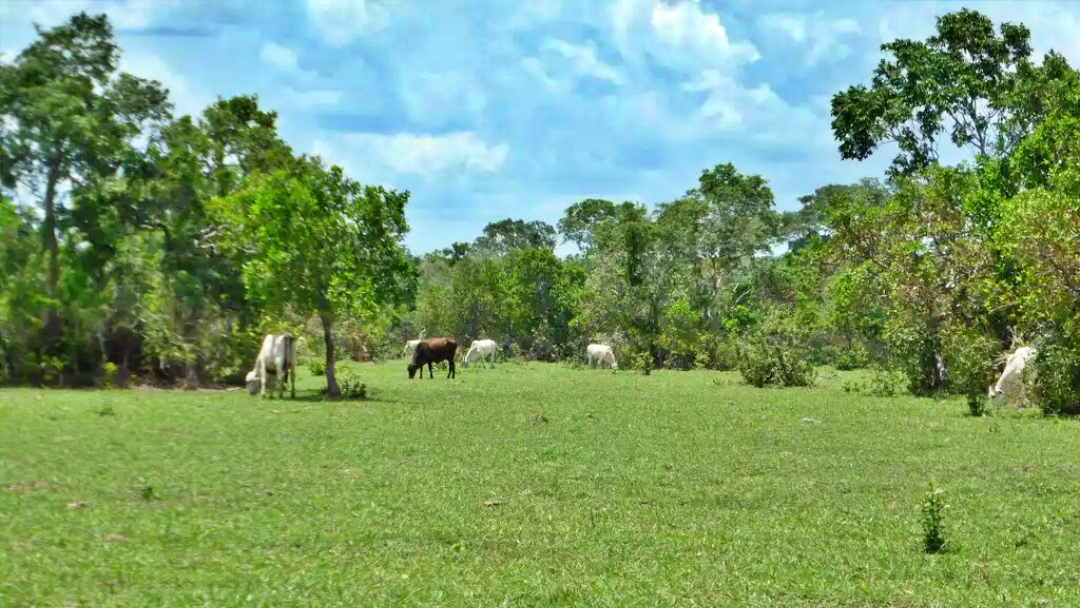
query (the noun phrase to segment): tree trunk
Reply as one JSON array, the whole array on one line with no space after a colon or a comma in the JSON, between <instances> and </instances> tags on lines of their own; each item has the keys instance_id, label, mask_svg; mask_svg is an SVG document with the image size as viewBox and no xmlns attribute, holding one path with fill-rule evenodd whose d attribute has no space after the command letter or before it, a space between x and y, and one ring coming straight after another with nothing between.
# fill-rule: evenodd
<instances>
[{"instance_id":1,"label":"tree trunk","mask_svg":"<svg viewBox=\"0 0 1080 608\"><path fill-rule=\"evenodd\" d=\"M49 254L47 293L50 299L43 328L47 351L54 355L60 336L60 321L55 299L56 298L60 272L58 257L58 247L56 203L57 188L60 178L62 158L62 144L58 143L54 154L50 157L44 202L44 217L42 228L43 245Z\"/></svg>"},{"instance_id":2,"label":"tree trunk","mask_svg":"<svg viewBox=\"0 0 1080 608\"><path fill-rule=\"evenodd\" d=\"M325 368L327 380L327 396L332 397L336 397L340 396L340 390L336 381L334 366L334 348L332 330L332 317L328 314L321 314L324 335L326 358L326 363Z\"/></svg>"}]
</instances>

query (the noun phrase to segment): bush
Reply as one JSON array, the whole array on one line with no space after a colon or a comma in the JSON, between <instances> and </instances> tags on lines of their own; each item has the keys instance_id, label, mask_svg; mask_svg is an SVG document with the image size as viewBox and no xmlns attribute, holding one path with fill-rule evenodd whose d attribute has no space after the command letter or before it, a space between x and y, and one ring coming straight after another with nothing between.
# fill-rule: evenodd
<instances>
[{"instance_id":1,"label":"bush","mask_svg":"<svg viewBox=\"0 0 1080 608\"><path fill-rule=\"evenodd\" d=\"M324 361L318 360L313 359L308 361L307 366L310 373L314 376L325 376L326 372L326 366Z\"/></svg>"},{"instance_id":2,"label":"bush","mask_svg":"<svg viewBox=\"0 0 1080 608\"><path fill-rule=\"evenodd\" d=\"M116 387L116 379L118 371L118 366L112 362L106 362L103 367L102 387L106 389L112 389Z\"/></svg>"},{"instance_id":3,"label":"bush","mask_svg":"<svg viewBox=\"0 0 1080 608\"><path fill-rule=\"evenodd\" d=\"M865 345L854 343L839 350L835 357L835 366L837 370L844 371L848 371L865 368L869 363L869 357Z\"/></svg>"},{"instance_id":4,"label":"bush","mask_svg":"<svg viewBox=\"0 0 1080 608\"><path fill-rule=\"evenodd\" d=\"M944 336L944 343L946 351L946 359L952 389L965 397L971 416L980 416L985 413L987 402L987 387L993 383L995 353L999 347L998 341L970 328L962 331L947 332Z\"/></svg>"},{"instance_id":5,"label":"bush","mask_svg":"<svg viewBox=\"0 0 1080 608\"><path fill-rule=\"evenodd\" d=\"M1044 344L1038 351L1034 359L1034 397L1045 415L1054 415L1066 413L1075 414L1080 395L1080 354L1060 342Z\"/></svg>"},{"instance_id":6,"label":"bush","mask_svg":"<svg viewBox=\"0 0 1080 608\"><path fill-rule=\"evenodd\" d=\"M788 386L812 386L816 379L816 370L812 362L805 357L805 353L794 344L769 344L767 337L755 337L745 342L741 347L738 368L747 384L760 388L771 385Z\"/></svg>"}]
</instances>

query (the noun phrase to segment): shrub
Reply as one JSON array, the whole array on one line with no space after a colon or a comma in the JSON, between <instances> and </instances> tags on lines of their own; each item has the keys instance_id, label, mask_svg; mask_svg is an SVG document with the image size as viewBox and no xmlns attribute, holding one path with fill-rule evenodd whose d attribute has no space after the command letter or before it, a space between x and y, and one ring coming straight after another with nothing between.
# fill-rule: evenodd
<instances>
[{"instance_id":1,"label":"shrub","mask_svg":"<svg viewBox=\"0 0 1080 608\"><path fill-rule=\"evenodd\" d=\"M1045 415L1055 415L1065 413L1076 413L1080 392L1080 354L1060 342L1044 344L1038 351L1033 361L1034 375L1034 397ZM1025 381L1032 376L1025 365Z\"/></svg>"},{"instance_id":2,"label":"shrub","mask_svg":"<svg viewBox=\"0 0 1080 608\"><path fill-rule=\"evenodd\" d=\"M969 329L944 333L945 357L949 371L951 389L964 396L968 405L969 413L973 416L980 416L985 413L987 402L987 388L993 381L995 352L999 347L997 341L975 330Z\"/></svg>"},{"instance_id":3,"label":"shrub","mask_svg":"<svg viewBox=\"0 0 1080 608\"><path fill-rule=\"evenodd\" d=\"M308 361L307 366L310 373L314 376L325 376L326 371L326 367L325 362L320 360L313 359Z\"/></svg>"},{"instance_id":4,"label":"shrub","mask_svg":"<svg viewBox=\"0 0 1080 608\"><path fill-rule=\"evenodd\" d=\"M106 389L112 389L116 387L116 379L118 371L118 366L112 362L106 362L103 366L103 371L102 386Z\"/></svg>"},{"instance_id":5,"label":"shrub","mask_svg":"<svg viewBox=\"0 0 1080 608\"><path fill-rule=\"evenodd\" d=\"M782 331L769 335L759 335L749 338L740 345L738 368L747 384L760 388L771 385L788 386L812 386L816 379L816 370L796 336Z\"/></svg>"}]
</instances>

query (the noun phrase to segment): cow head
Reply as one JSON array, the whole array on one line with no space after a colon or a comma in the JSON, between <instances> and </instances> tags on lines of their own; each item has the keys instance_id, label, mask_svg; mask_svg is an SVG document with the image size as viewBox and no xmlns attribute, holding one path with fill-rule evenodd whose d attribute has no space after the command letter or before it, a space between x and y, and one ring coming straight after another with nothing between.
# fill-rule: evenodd
<instances>
[{"instance_id":1,"label":"cow head","mask_svg":"<svg viewBox=\"0 0 1080 608\"><path fill-rule=\"evenodd\" d=\"M420 367L412 364L409 364L407 368L408 370L409 379L413 379L415 375L416 370Z\"/></svg>"},{"instance_id":2,"label":"cow head","mask_svg":"<svg viewBox=\"0 0 1080 608\"><path fill-rule=\"evenodd\" d=\"M247 391L249 395L255 395L258 389L258 385L256 375L254 371L250 371L246 376L246 385Z\"/></svg>"},{"instance_id":3,"label":"cow head","mask_svg":"<svg viewBox=\"0 0 1080 608\"><path fill-rule=\"evenodd\" d=\"M997 389L993 386L990 386L988 390L988 398L992 406L997 407L1003 404L1005 400L1004 391Z\"/></svg>"}]
</instances>

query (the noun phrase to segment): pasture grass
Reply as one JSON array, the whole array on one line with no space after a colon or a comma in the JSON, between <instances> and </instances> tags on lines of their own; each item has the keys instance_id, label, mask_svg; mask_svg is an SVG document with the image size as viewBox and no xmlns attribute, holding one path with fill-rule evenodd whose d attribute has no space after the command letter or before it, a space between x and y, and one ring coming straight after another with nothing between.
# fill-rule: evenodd
<instances>
[{"instance_id":1,"label":"pasture grass","mask_svg":"<svg viewBox=\"0 0 1080 608\"><path fill-rule=\"evenodd\" d=\"M846 394L840 387L859 372L843 373L813 389L752 389L729 373L655 371L650 375L537 364L509 364L408 381L404 361L352 367L370 388L369 401L322 402L316 392L325 380L301 374L297 401L260 400L240 392L0 390L0 606L768 606L783 607L1080 606L1080 502L1077 497L1080 432L1076 422L1008 412L972 419L962 402ZM930 483L945 490L947 553L929 556L922 551L920 501Z\"/></svg>"}]
</instances>

